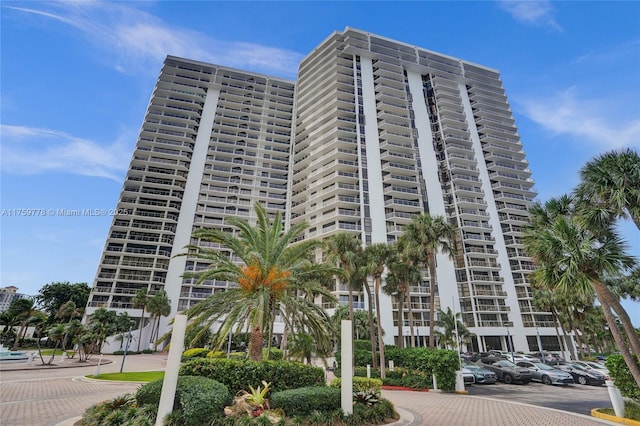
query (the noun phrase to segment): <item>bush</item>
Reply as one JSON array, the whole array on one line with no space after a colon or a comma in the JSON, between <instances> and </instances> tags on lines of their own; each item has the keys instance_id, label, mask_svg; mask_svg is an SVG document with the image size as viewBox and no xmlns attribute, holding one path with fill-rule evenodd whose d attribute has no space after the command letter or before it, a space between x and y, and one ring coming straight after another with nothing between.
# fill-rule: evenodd
<instances>
[{"instance_id":1,"label":"bush","mask_svg":"<svg viewBox=\"0 0 640 426\"><path fill-rule=\"evenodd\" d=\"M206 357L209 352L210 352L209 349L203 348L193 348L187 350L183 352L181 360L184 362L184 361L195 358L202 358Z\"/></svg>"},{"instance_id":2,"label":"bush","mask_svg":"<svg viewBox=\"0 0 640 426\"><path fill-rule=\"evenodd\" d=\"M370 378L354 376L352 380L353 380L353 392L356 393L360 392L369 393L374 393L380 395L382 383L382 380L374 378ZM331 382L330 387L341 388L341 378L334 378Z\"/></svg>"},{"instance_id":3,"label":"bush","mask_svg":"<svg viewBox=\"0 0 640 426\"><path fill-rule=\"evenodd\" d=\"M335 410L341 408L341 393L339 388L323 386L312 386L301 388L288 390L279 392L275 392L271 395L270 404L272 409L280 408L290 415L309 415L315 411L325 412Z\"/></svg>"},{"instance_id":4,"label":"bush","mask_svg":"<svg viewBox=\"0 0 640 426\"><path fill-rule=\"evenodd\" d=\"M274 392L310 386L325 385L325 372L320 368L293 362L277 361L266 361L258 362L246 360L232 359L200 358L184 362L180 369L180 375L201 376L210 378L224 384L234 394L241 390L246 390L250 386L256 387L264 380L268 380L271 384L271 390Z\"/></svg>"},{"instance_id":5,"label":"bush","mask_svg":"<svg viewBox=\"0 0 640 426\"><path fill-rule=\"evenodd\" d=\"M152 354L154 351L150 349L145 349L141 351L143 354Z\"/></svg>"},{"instance_id":6,"label":"bush","mask_svg":"<svg viewBox=\"0 0 640 426\"><path fill-rule=\"evenodd\" d=\"M222 418L224 406L231 402L232 396L223 384L205 377L189 376L179 376L176 391L173 409L174 413L180 409L182 419L181 423L190 426L196 426L209 423L211 419ZM138 389L135 398L139 406L152 405L157 409L160 399L163 381L159 380L144 385Z\"/></svg>"},{"instance_id":7,"label":"bush","mask_svg":"<svg viewBox=\"0 0 640 426\"><path fill-rule=\"evenodd\" d=\"M623 358L621 354L615 354L608 357L605 365L608 368L611 379L614 381L616 386L620 391L623 396L630 398L636 401L640 401L640 390ZM638 359L634 354L633 358L638 366Z\"/></svg>"}]
</instances>

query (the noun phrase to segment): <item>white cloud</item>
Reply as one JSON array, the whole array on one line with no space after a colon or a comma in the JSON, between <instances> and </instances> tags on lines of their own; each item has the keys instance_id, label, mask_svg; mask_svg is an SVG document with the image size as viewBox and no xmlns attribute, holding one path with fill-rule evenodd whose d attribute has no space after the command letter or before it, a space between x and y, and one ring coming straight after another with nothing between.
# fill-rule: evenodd
<instances>
[{"instance_id":1,"label":"white cloud","mask_svg":"<svg viewBox=\"0 0 640 426\"><path fill-rule=\"evenodd\" d=\"M558 134L574 136L582 143L586 142L602 150L606 150L624 147L640 147L640 117L633 117L626 119L621 111L625 106L618 106L614 108L615 103L602 99L590 99L579 96L574 88L570 88L548 97L539 97L517 100L522 106L523 114L543 127ZM630 108L631 112L637 108Z\"/></svg>"},{"instance_id":2,"label":"white cloud","mask_svg":"<svg viewBox=\"0 0 640 426\"><path fill-rule=\"evenodd\" d=\"M57 3L37 3L38 8L6 7L15 11L39 16L55 20L77 29L94 44L109 55L109 63L120 72L147 72L159 69L159 63L168 55L178 56L213 63L218 63L265 73L279 73L285 76L294 77L303 55L289 50L238 41L217 40L198 32L183 28L170 26L155 16L124 3L80 2L59 2Z\"/></svg>"},{"instance_id":3,"label":"white cloud","mask_svg":"<svg viewBox=\"0 0 640 426\"><path fill-rule=\"evenodd\" d=\"M530 25L547 26L561 33L562 29L555 19L555 10L549 1L545 0L537 1L523 1L501 0L499 3L501 8L507 12L518 21Z\"/></svg>"},{"instance_id":4,"label":"white cloud","mask_svg":"<svg viewBox=\"0 0 640 426\"><path fill-rule=\"evenodd\" d=\"M66 173L107 178L121 182L130 160L132 148L125 140L135 140L128 137L122 137L112 143L102 145L94 141L78 138L60 131L21 126L0 125L0 134L2 139L1 156L1 170L7 173L29 175L51 172Z\"/></svg>"}]
</instances>

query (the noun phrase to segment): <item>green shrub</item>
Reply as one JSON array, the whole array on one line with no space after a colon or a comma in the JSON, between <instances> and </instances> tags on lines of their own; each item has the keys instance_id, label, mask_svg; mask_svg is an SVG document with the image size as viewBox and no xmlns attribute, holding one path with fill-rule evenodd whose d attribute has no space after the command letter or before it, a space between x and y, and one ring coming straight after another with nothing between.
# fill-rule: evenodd
<instances>
[{"instance_id":1,"label":"green shrub","mask_svg":"<svg viewBox=\"0 0 640 426\"><path fill-rule=\"evenodd\" d=\"M269 356L267 358L267 350L265 347L263 350L263 359L268 360L266 359L273 361L280 361L284 359L284 351L278 348L270 348L269 352Z\"/></svg>"},{"instance_id":2,"label":"green shrub","mask_svg":"<svg viewBox=\"0 0 640 426\"><path fill-rule=\"evenodd\" d=\"M369 340L354 340L354 351L360 350L361 351L368 351L370 354L371 348L371 341Z\"/></svg>"},{"instance_id":3,"label":"green shrub","mask_svg":"<svg viewBox=\"0 0 640 426\"><path fill-rule=\"evenodd\" d=\"M325 385L325 372L320 368L299 363L282 361L268 361L256 362L248 360L207 358L203 359L198 358L183 363L180 369L180 375L204 376L215 380L226 385L233 395L241 390L246 390L250 386L258 386L262 380L268 380L271 384L271 391L275 392L309 386Z\"/></svg>"},{"instance_id":4,"label":"green shrub","mask_svg":"<svg viewBox=\"0 0 640 426\"><path fill-rule=\"evenodd\" d=\"M381 391L382 380L374 378L370 378L354 376L352 379L353 381L353 392L356 393L360 392L369 393L373 393L379 395ZM341 378L334 378L330 384L331 387L340 388L341 386Z\"/></svg>"},{"instance_id":5,"label":"green shrub","mask_svg":"<svg viewBox=\"0 0 640 426\"><path fill-rule=\"evenodd\" d=\"M209 351L206 355L206 358L226 358L226 352L221 351L217 350L211 350L213 351Z\"/></svg>"},{"instance_id":6,"label":"green shrub","mask_svg":"<svg viewBox=\"0 0 640 426\"><path fill-rule=\"evenodd\" d=\"M141 351L143 354L152 354L154 351L150 349L145 349Z\"/></svg>"},{"instance_id":7,"label":"green shrub","mask_svg":"<svg viewBox=\"0 0 640 426\"><path fill-rule=\"evenodd\" d=\"M195 358L202 358L206 357L210 350L205 348L193 348L187 350L183 352L181 360L184 361Z\"/></svg>"},{"instance_id":8,"label":"green shrub","mask_svg":"<svg viewBox=\"0 0 640 426\"><path fill-rule=\"evenodd\" d=\"M610 377L614 381L616 386L624 397L630 398L636 401L640 401L640 390L623 358L620 354L609 355L605 365L609 371ZM638 359L634 354L633 358L636 363L640 366L638 363Z\"/></svg>"},{"instance_id":9,"label":"green shrub","mask_svg":"<svg viewBox=\"0 0 640 426\"><path fill-rule=\"evenodd\" d=\"M380 399L379 402L372 406L368 406L364 404L354 404L353 409L353 414L345 419L348 425L361 425L381 424L387 422L392 419L398 419L399 415L396 413L392 403L384 399Z\"/></svg>"},{"instance_id":10,"label":"green shrub","mask_svg":"<svg viewBox=\"0 0 640 426\"><path fill-rule=\"evenodd\" d=\"M196 426L208 423L211 419L222 418L224 406L231 402L232 396L223 384L205 377L189 376L179 376L176 391L173 408L174 412L178 410L182 411L182 424L189 426ZM157 407L159 403L163 383L161 379L144 385L138 389L135 398L139 406L150 405Z\"/></svg>"},{"instance_id":11,"label":"green shrub","mask_svg":"<svg viewBox=\"0 0 640 426\"><path fill-rule=\"evenodd\" d=\"M308 387L275 392L271 395L270 402L272 409L280 408L291 417L293 414L305 416L309 415L315 411L325 412L339 409L341 405L341 394L340 389L324 386L312 386Z\"/></svg>"}]
</instances>

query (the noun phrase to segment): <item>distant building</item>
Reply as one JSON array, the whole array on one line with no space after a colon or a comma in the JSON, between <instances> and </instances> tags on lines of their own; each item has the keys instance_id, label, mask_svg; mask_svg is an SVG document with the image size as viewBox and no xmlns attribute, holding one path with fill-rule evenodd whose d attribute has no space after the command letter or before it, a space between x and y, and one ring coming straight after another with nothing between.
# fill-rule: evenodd
<instances>
[{"instance_id":1,"label":"distant building","mask_svg":"<svg viewBox=\"0 0 640 426\"><path fill-rule=\"evenodd\" d=\"M6 311L9 307L14 299L22 299L31 297L31 296L17 292L19 287L11 286L6 287L0 287L0 312Z\"/></svg>"},{"instance_id":2,"label":"distant building","mask_svg":"<svg viewBox=\"0 0 640 426\"><path fill-rule=\"evenodd\" d=\"M429 276L410 287L412 318L405 309L400 319L394 297L382 295L380 305L386 343L408 338L408 327L398 336L397 322L414 324L421 344L427 343L430 297L436 297L436 308L458 312L474 336L470 351L501 350L536 351L539 332L546 350L557 346L552 315L536 310L528 277L535 267L523 249L520 232L529 219L529 207L535 195L532 176L498 70L358 30L349 28L333 33L300 63L297 82L176 57L167 57L156 83L122 190L90 296L87 313L101 307L122 310L139 319L141 311L132 304L137 289L166 290L172 302L172 315L236 283L185 279L183 273L207 268L205 261L189 256L178 256L188 244L216 247L191 237L194 230L206 226L231 231L226 218L237 217L255 221L252 205L258 201L270 211L284 212L288 224L309 223L303 239L327 238L338 232L355 232L365 244L395 241L412 218L424 212L444 216L457 227L459 253L452 259L438 255L437 294L430 294ZM347 303L347 289L337 282L334 291L340 303ZM367 294L356 294L355 307L361 309L371 303Z\"/></svg>"}]
</instances>

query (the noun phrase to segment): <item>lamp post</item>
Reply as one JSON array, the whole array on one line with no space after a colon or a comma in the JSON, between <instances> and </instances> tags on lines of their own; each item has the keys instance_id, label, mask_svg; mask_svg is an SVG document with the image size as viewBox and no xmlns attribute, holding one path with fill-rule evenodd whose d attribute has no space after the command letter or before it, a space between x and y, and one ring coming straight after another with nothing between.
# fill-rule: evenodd
<instances>
[{"instance_id":1,"label":"lamp post","mask_svg":"<svg viewBox=\"0 0 640 426\"><path fill-rule=\"evenodd\" d=\"M538 327L536 321L536 327L537 341L540 354L541 358L541 361L544 362L545 357L544 355L544 351L542 345Z\"/></svg>"},{"instance_id":2,"label":"lamp post","mask_svg":"<svg viewBox=\"0 0 640 426\"><path fill-rule=\"evenodd\" d=\"M513 322L507 321L509 322L505 322L505 324L507 331L507 348L509 351L511 355L511 359L512 363L514 361L513 346L511 342L511 337L509 329L509 327L513 326Z\"/></svg>"}]
</instances>

